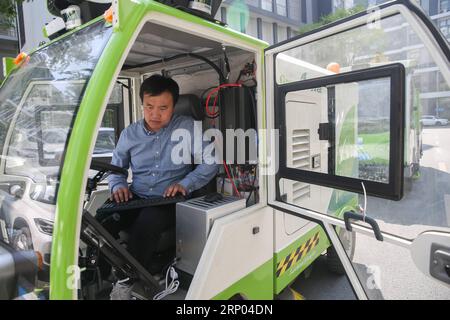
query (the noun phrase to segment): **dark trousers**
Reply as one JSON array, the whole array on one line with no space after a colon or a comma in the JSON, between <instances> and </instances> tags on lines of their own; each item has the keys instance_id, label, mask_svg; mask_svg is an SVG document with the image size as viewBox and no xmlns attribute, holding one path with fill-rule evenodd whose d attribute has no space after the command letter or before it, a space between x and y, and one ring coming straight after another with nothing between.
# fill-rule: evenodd
<instances>
[{"instance_id":1,"label":"dark trousers","mask_svg":"<svg viewBox=\"0 0 450 320\"><path fill-rule=\"evenodd\" d=\"M150 207L136 210L122 211L120 213L106 216L98 215L95 218L102 223L103 227L117 239L119 239L119 232L123 230L129 233L128 250L132 256L136 258L148 271L155 271L152 263L157 253L158 243L163 232L175 228L175 224L176 204ZM173 247L175 247L175 239L170 239L173 243ZM170 233L172 234L174 238L174 233Z\"/></svg>"}]
</instances>

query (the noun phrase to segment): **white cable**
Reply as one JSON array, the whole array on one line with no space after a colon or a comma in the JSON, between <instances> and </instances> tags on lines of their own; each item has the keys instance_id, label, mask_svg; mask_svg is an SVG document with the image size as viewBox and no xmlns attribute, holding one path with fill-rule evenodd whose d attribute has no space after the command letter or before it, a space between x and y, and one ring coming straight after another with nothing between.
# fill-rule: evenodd
<instances>
[{"instance_id":1,"label":"white cable","mask_svg":"<svg viewBox=\"0 0 450 320\"><path fill-rule=\"evenodd\" d=\"M165 281L166 285L165 290L159 293L154 296L153 300L160 300L169 295L175 293L178 289L179 286L178 275L172 265L171 267L169 267L166 273L166 276ZM169 273L171 278L171 282L172 283L168 284L168 281Z\"/></svg>"},{"instance_id":2,"label":"white cable","mask_svg":"<svg viewBox=\"0 0 450 320\"><path fill-rule=\"evenodd\" d=\"M367 202L367 195L365 186L363 182L361 182L364 194L364 208L362 210L363 216L363 220L365 223L366 219Z\"/></svg>"},{"instance_id":3,"label":"white cable","mask_svg":"<svg viewBox=\"0 0 450 320\"><path fill-rule=\"evenodd\" d=\"M126 282L130 280L130 278L127 278L117 281L117 284L121 284Z\"/></svg>"}]
</instances>

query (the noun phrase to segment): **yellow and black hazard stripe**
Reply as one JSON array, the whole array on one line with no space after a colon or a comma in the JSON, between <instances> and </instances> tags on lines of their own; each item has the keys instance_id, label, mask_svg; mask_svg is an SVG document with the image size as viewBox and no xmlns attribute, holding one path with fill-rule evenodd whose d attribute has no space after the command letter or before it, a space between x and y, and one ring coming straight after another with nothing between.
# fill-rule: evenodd
<instances>
[{"instance_id":1,"label":"yellow and black hazard stripe","mask_svg":"<svg viewBox=\"0 0 450 320\"><path fill-rule=\"evenodd\" d=\"M304 243L298 248L283 259L278 263L277 268L276 274L277 278L281 276L295 264L308 254L314 247L316 247L320 239L318 231L314 236Z\"/></svg>"}]
</instances>

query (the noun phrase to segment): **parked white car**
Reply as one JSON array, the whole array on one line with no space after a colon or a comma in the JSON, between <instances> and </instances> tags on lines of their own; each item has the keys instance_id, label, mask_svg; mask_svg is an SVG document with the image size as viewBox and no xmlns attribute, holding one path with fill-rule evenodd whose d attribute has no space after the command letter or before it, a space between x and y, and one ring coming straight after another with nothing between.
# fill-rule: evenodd
<instances>
[{"instance_id":1,"label":"parked white car","mask_svg":"<svg viewBox=\"0 0 450 320\"><path fill-rule=\"evenodd\" d=\"M443 126L448 125L449 121L448 119L443 118L439 118L435 116L423 116L421 119L421 123L425 126Z\"/></svg>"},{"instance_id":2,"label":"parked white car","mask_svg":"<svg viewBox=\"0 0 450 320\"><path fill-rule=\"evenodd\" d=\"M65 147L68 131L60 128L44 129L39 137L37 129L30 134L26 132L16 132L13 138L14 144L10 145L8 155L6 159L6 171L9 175L3 182L0 178L0 226L3 219L8 229L6 233L0 228L0 238L9 236L10 245L16 250L31 251L37 251L42 254L44 267L49 268L55 208L55 196L57 188L59 162ZM115 128L101 127L99 133L94 150L94 157L111 157L115 146ZM38 146L38 141L42 143L41 152ZM91 177L98 172L90 172ZM47 277L42 279L44 281L48 281Z\"/></svg>"}]
</instances>

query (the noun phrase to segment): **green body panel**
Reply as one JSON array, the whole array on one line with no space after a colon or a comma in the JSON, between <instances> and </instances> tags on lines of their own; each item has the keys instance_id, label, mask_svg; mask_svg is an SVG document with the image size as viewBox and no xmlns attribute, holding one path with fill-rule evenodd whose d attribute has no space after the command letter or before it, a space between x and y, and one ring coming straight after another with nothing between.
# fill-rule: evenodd
<instances>
[{"instance_id":1,"label":"green body panel","mask_svg":"<svg viewBox=\"0 0 450 320\"><path fill-rule=\"evenodd\" d=\"M222 292L213 298L213 300L228 300L237 295L241 295L244 299L253 300L269 300L273 299L273 259L270 260Z\"/></svg>"},{"instance_id":2,"label":"green body panel","mask_svg":"<svg viewBox=\"0 0 450 320\"><path fill-rule=\"evenodd\" d=\"M267 262L213 298L213 300L228 300L234 296L239 295L245 299L254 300L269 300L273 299L274 291L274 274L273 270L274 266L274 260L272 259ZM262 80L262 97L263 111L261 115L263 124L262 129L265 129L266 119L266 114L265 103L266 99L265 92L265 69L261 67L259 72ZM262 144L263 152L262 154L266 155L266 136L262 134L260 142ZM268 45L264 43L261 49L261 60L260 65L265 67L264 58L264 54L263 49Z\"/></svg>"},{"instance_id":3,"label":"green body panel","mask_svg":"<svg viewBox=\"0 0 450 320\"><path fill-rule=\"evenodd\" d=\"M281 251L275 254L274 274L273 274L275 285L275 294L278 294L292 282L318 257L331 245L323 229L319 225ZM287 268L285 270L283 274L278 275L280 265L290 264L288 262L298 250L298 249L304 247L307 251L308 241L316 236L318 234L318 243Z\"/></svg>"},{"instance_id":4,"label":"green body panel","mask_svg":"<svg viewBox=\"0 0 450 320\"><path fill-rule=\"evenodd\" d=\"M266 47L267 43L181 11L150 0L134 1L120 0L119 5L119 25L115 26L114 32L104 50L88 84L76 118L66 151L58 195L53 237L50 282L50 299L76 299L77 289L72 283L77 279L73 270L77 265L77 261L82 205L86 182L83 176L89 164L91 157L91 143L96 135L95 131L102 117L107 98L107 94L114 84L113 79L125 53L139 25L148 13L157 12L165 14L221 32L262 50ZM86 26L85 25L62 37L68 36L72 33ZM102 19L101 16L88 24ZM57 38L52 43L61 39ZM272 285L270 278L268 283ZM254 296L253 292L249 291Z\"/></svg>"},{"instance_id":5,"label":"green body panel","mask_svg":"<svg viewBox=\"0 0 450 320\"><path fill-rule=\"evenodd\" d=\"M346 211L352 211L356 210L358 203L358 197L355 193L334 189L332 195L328 208L328 214L336 217L341 218ZM342 125L338 142L338 148L345 148L345 146L351 147L356 144L357 134L354 124L357 123L357 115L356 106L352 106L348 111ZM357 158L353 158L343 161L340 157L338 152L336 161L337 165L336 170L336 174L339 175L353 177L357 177L359 168L358 167L359 161Z\"/></svg>"},{"instance_id":6,"label":"green body panel","mask_svg":"<svg viewBox=\"0 0 450 320\"><path fill-rule=\"evenodd\" d=\"M347 113L340 129L340 133L339 137L336 137L338 142L336 149L345 149L346 147L351 148L356 145L357 133L355 129L355 123L357 123L357 113L356 106L350 107ZM336 152L336 167L335 169L336 175L339 175L351 177L358 177L358 159L355 157L349 157L345 159L341 159L341 152Z\"/></svg>"},{"instance_id":7,"label":"green body panel","mask_svg":"<svg viewBox=\"0 0 450 320\"><path fill-rule=\"evenodd\" d=\"M422 117L422 109L420 103L420 89L419 91L413 83L412 90L414 99L413 102L413 118L411 122L413 123L414 137L415 139L414 144L416 147L415 153L417 157L415 160L413 156L413 165L417 165L417 168L414 168L413 177L415 179L421 178L420 177L419 163L414 163L414 160L418 162L421 157L422 139L421 134L422 136L422 125L420 121ZM405 140L408 140L409 135L405 133ZM405 149L405 155L408 150L409 149ZM404 164L407 165L407 163Z\"/></svg>"},{"instance_id":8,"label":"green body panel","mask_svg":"<svg viewBox=\"0 0 450 320\"><path fill-rule=\"evenodd\" d=\"M343 219L344 212L351 211L358 212L358 195L354 193L341 190L334 189L328 208L328 214L340 219ZM338 147L344 147L346 144L351 146L351 145L356 144L357 134L354 125L357 121L357 115L356 106L352 106L344 119L339 140ZM350 159L350 161L342 161L338 156L337 161L338 165L336 169L336 174L355 177L358 176L358 170L359 160L356 158ZM340 231L340 227L336 226L336 232L338 235Z\"/></svg>"},{"instance_id":9,"label":"green body panel","mask_svg":"<svg viewBox=\"0 0 450 320\"><path fill-rule=\"evenodd\" d=\"M14 58L10 57L3 57L3 74L6 79L8 76L16 66L15 66L14 62Z\"/></svg>"}]
</instances>

